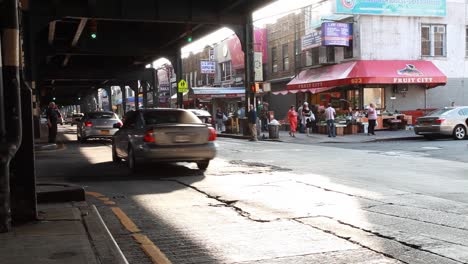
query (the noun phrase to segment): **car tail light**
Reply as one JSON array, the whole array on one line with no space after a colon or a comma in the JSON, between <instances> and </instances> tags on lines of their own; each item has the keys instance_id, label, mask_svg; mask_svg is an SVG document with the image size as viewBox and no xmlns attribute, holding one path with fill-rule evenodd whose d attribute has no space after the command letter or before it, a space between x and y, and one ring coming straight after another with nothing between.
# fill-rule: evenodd
<instances>
[{"instance_id":1,"label":"car tail light","mask_svg":"<svg viewBox=\"0 0 468 264\"><path fill-rule=\"evenodd\" d=\"M121 126L122 128L123 124L120 120L117 124L118 124L120 128Z\"/></svg>"},{"instance_id":2,"label":"car tail light","mask_svg":"<svg viewBox=\"0 0 468 264\"><path fill-rule=\"evenodd\" d=\"M86 127L92 127L93 126L92 122L86 121L85 124Z\"/></svg>"},{"instance_id":3,"label":"car tail light","mask_svg":"<svg viewBox=\"0 0 468 264\"><path fill-rule=\"evenodd\" d=\"M214 128L210 127L208 128L209 130L209 136L208 140L211 141L212 141L216 140L217 134L216 135L216 130Z\"/></svg>"},{"instance_id":4,"label":"car tail light","mask_svg":"<svg viewBox=\"0 0 468 264\"><path fill-rule=\"evenodd\" d=\"M436 125L437 124L441 124L446 120L444 119L438 119L434 121Z\"/></svg>"},{"instance_id":5,"label":"car tail light","mask_svg":"<svg viewBox=\"0 0 468 264\"><path fill-rule=\"evenodd\" d=\"M155 143L154 132L154 131L152 128L151 130L147 130L145 133L143 140L145 142L151 143Z\"/></svg>"}]
</instances>

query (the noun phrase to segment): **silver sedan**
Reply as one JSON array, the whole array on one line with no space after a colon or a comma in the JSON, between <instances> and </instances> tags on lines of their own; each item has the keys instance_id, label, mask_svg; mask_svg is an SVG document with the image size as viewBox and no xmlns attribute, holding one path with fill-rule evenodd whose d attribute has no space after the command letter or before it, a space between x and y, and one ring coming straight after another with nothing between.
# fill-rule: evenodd
<instances>
[{"instance_id":1,"label":"silver sedan","mask_svg":"<svg viewBox=\"0 0 468 264\"><path fill-rule=\"evenodd\" d=\"M426 138L430 138L435 135L446 135L453 136L454 139L463 139L467 136L468 126L468 106L462 106L458 107L449 107L438 109L434 111L423 117L418 118L415 127L414 125L414 130L417 135L422 135L426 137Z\"/></svg>"},{"instance_id":2,"label":"silver sedan","mask_svg":"<svg viewBox=\"0 0 468 264\"><path fill-rule=\"evenodd\" d=\"M106 138L110 139L119 129L114 127L115 124L123 125L121 121L115 113L111 112L89 112L84 114L84 115L77 124L77 140L81 142L85 142L88 138Z\"/></svg>"},{"instance_id":3,"label":"silver sedan","mask_svg":"<svg viewBox=\"0 0 468 264\"><path fill-rule=\"evenodd\" d=\"M200 170L205 170L209 165L210 160L216 156L216 147L214 142L216 138L216 131L209 125L205 124L190 111L181 109L156 108L158 109L147 109L132 111L126 114L123 126L114 135L112 145L112 157L114 162L118 162L125 158L130 169L134 171L138 169L138 164L142 162L195 162Z\"/></svg>"}]
</instances>

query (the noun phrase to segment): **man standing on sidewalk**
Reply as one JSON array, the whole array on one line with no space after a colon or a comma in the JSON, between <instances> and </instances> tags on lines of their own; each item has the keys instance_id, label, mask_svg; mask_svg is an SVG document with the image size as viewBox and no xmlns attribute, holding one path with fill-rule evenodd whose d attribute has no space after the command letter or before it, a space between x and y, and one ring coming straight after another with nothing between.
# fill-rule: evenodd
<instances>
[{"instance_id":1,"label":"man standing on sidewalk","mask_svg":"<svg viewBox=\"0 0 468 264\"><path fill-rule=\"evenodd\" d=\"M328 137L336 137L336 133L335 129L334 120L336 113L335 109L332 107L331 103L328 103L328 106L325 110L325 116L327 124L328 130Z\"/></svg>"},{"instance_id":2,"label":"man standing on sidewalk","mask_svg":"<svg viewBox=\"0 0 468 264\"><path fill-rule=\"evenodd\" d=\"M257 141L257 129L256 125L257 119L257 114L256 112L253 104L252 103L249 107L249 110L247 114L248 121L251 134L252 137L251 137L250 141Z\"/></svg>"},{"instance_id":3,"label":"man standing on sidewalk","mask_svg":"<svg viewBox=\"0 0 468 264\"><path fill-rule=\"evenodd\" d=\"M48 109L46 111L47 120L48 128L48 142L51 143L55 143L56 141L57 131L57 127L59 115L59 112L54 102L50 102L49 105Z\"/></svg>"}]
</instances>

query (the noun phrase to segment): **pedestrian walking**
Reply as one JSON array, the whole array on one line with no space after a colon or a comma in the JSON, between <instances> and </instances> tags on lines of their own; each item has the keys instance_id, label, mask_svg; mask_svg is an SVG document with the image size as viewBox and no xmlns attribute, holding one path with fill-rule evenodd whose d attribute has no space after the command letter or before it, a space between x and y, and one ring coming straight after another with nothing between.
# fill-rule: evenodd
<instances>
[{"instance_id":1,"label":"pedestrian walking","mask_svg":"<svg viewBox=\"0 0 468 264\"><path fill-rule=\"evenodd\" d=\"M295 137L296 130L297 126L298 114L295 110L295 108L293 104L292 106L291 104L290 109L288 112L288 119L290 126L290 130L289 135L293 137Z\"/></svg>"},{"instance_id":2,"label":"pedestrian walking","mask_svg":"<svg viewBox=\"0 0 468 264\"><path fill-rule=\"evenodd\" d=\"M298 115L299 131L300 133L304 133L302 123L302 115L303 105L301 100L299 100L299 106L297 110Z\"/></svg>"},{"instance_id":3,"label":"pedestrian walking","mask_svg":"<svg viewBox=\"0 0 468 264\"><path fill-rule=\"evenodd\" d=\"M250 131L251 133L251 137L250 141L257 141L257 129L256 125L257 119L257 114L255 108L253 104L252 103L249 107L249 111L248 111L247 115L249 126Z\"/></svg>"},{"instance_id":4,"label":"pedestrian walking","mask_svg":"<svg viewBox=\"0 0 468 264\"><path fill-rule=\"evenodd\" d=\"M224 116L225 116L223 112L222 112L220 108L217 108L217 111L215 115L216 125L216 130L220 132L224 131L223 130L224 122Z\"/></svg>"},{"instance_id":5,"label":"pedestrian walking","mask_svg":"<svg viewBox=\"0 0 468 264\"><path fill-rule=\"evenodd\" d=\"M61 115L59 110L54 102L50 102L48 107L46 111L47 122L48 126L48 142L51 143L56 143L57 132L57 128L58 120Z\"/></svg>"},{"instance_id":6,"label":"pedestrian walking","mask_svg":"<svg viewBox=\"0 0 468 264\"><path fill-rule=\"evenodd\" d=\"M328 107L325 110L325 118L327 123L328 133L328 137L336 137L336 133L334 121L336 115L336 111L335 110L332 106L331 103L328 103Z\"/></svg>"},{"instance_id":7,"label":"pedestrian walking","mask_svg":"<svg viewBox=\"0 0 468 264\"><path fill-rule=\"evenodd\" d=\"M377 114L374 103L370 103L370 104L367 110L368 120L368 135L375 135L375 129L377 118Z\"/></svg>"},{"instance_id":8,"label":"pedestrian walking","mask_svg":"<svg viewBox=\"0 0 468 264\"><path fill-rule=\"evenodd\" d=\"M313 125L313 121L315 121L315 116L312 111L312 110L309 109L308 104L309 103L305 102L302 111L302 119L301 121L304 128L307 136L309 136L310 133Z\"/></svg>"}]
</instances>

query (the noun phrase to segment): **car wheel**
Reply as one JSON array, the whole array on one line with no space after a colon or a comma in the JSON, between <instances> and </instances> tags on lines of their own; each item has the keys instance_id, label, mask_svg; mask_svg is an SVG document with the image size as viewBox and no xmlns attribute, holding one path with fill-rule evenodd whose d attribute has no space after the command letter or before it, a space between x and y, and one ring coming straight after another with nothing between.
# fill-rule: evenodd
<instances>
[{"instance_id":1,"label":"car wheel","mask_svg":"<svg viewBox=\"0 0 468 264\"><path fill-rule=\"evenodd\" d=\"M132 147L129 147L128 153L127 162L129 169L133 172L137 172L138 170L138 169L135 158L134 153L134 151Z\"/></svg>"},{"instance_id":2,"label":"car wheel","mask_svg":"<svg viewBox=\"0 0 468 264\"><path fill-rule=\"evenodd\" d=\"M121 162L121 158L117 155L114 143L113 141L112 146L112 161L116 163L117 163Z\"/></svg>"},{"instance_id":3,"label":"car wheel","mask_svg":"<svg viewBox=\"0 0 468 264\"><path fill-rule=\"evenodd\" d=\"M460 140L465 138L466 134L466 128L461 125L457 125L454 130L453 133L454 140L455 139Z\"/></svg>"},{"instance_id":4,"label":"car wheel","mask_svg":"<svg viewBox=\"0 0 468 264\"><path fill-rule=\"evenodd\" d=\"M203 160L205 161L200 161L196 162L199 169L202 170L206 170L209 165L210 161L208 160Z\"/></svg>"}]
</instances>

